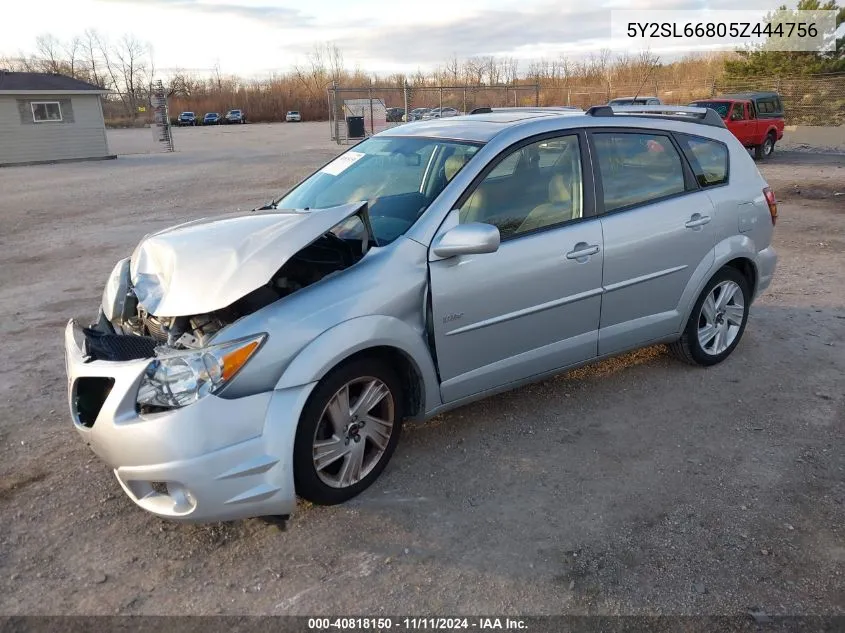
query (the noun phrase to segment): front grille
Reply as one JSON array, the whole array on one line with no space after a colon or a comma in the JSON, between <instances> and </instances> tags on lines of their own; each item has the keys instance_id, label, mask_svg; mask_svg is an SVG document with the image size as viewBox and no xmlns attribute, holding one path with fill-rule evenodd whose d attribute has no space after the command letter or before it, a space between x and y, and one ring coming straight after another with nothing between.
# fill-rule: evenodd
<instances>
[{"instance_id":1,"label":"front grille","mask_svg":"<svg viewBox=\"0 0 845 633\"><path fill-rule=\"evenodd\" d=\"M117 361L125 361L150 358L155 356L155 347L159 344L156 340L150 337L131 335L107 334L87 328L83 330L86 339L85 344L86 353L94 360Z\"/></svg>"},{"instance_id":2,"label":"front grille","mask_svg":"<svg viewBox=\"0 0 845 633\"><path fill-rule=\"evenodd\" d=\"M73 402L75 416L81 425L92 428L115 382L114 378L100 377L81 377L76 380Z\"/></svg>"}]
</instances>

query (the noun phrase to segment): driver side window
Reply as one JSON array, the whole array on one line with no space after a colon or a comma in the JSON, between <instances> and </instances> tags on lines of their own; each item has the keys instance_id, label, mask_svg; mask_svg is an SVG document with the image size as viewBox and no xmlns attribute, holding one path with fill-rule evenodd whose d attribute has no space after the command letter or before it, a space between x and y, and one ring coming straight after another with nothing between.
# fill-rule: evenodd
<instances>
[{"instance_id":1,"label":"driver side window","mask_svg":"<svg viewBox=\"0 0 845 633\"><path fill-rule=\"evenodd\" d=\"M460 207L459 223L481 222L496 225L503 239L550 227L583 217L583 191L579 139L577 135L573 134L543 140L520 147L501 157L493 168Z\"/></svg>"},{"instance_id":2,"label":"driver side window","mask_svg":"<svg viewBox=\"0 0 845 633\"><path fill-rule=\"evenodd\" d=\"M745 120L745 108L744 104L740 103L734 103L733 108L731 116L731 120L735 121L740 120Z\"/></svg>"}]
</instances>

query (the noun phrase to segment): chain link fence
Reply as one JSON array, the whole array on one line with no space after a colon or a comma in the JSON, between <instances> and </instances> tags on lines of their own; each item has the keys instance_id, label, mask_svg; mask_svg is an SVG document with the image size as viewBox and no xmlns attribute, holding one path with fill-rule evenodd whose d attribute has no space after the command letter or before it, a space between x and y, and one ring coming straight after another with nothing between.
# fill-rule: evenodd
<instances>
[{"instance_id":1,"label":"chain link fence","mask_svg":"<svg viewBox=\"0 0 845 633\"><path fill-rule=\"evenodd\" d=\"M350 143L409 121L455 116L466 113L477 107L534 106L539 105L540 89L538 84L482 86L474 85L452 86L361 87L363 88L331 86L327 89L327 100L331 138L339 144Z\"/></svg>"},{"instance_id":2,"label":"chain link fence","mask_svg":"<svg viewBox=\"0 0 845 633\"><path fill-rule=\"evenodd\" d=\"M837 126L845 124L845 73L786 78L726 79L714 79L669 83L653 81L646 84L610 84L598 86L574 82L570 85L544 86L540 92L540 104L545 105L568 105L585 109L591 106L606 103L613 98L639 96L656 96L666 104L684 105L692 101L725 94L760 91L772 91L780 94L784 105L786 123L790 125L810 125Z\"/></svg>"},{"instance_id":3,"label":"chain link fence","mask_svg":"<svg viewBox=\"0 0 845 633\"><path fill-rule=\"evenodd\" d=\"M785 110L785 120L788 125L835 126L845 125L845 73L797 77L739 79L709 78L693 81L664 82L656 80L644 83L590 85L584 82L541 83L498 86L409 86L402 88L367 87L359 88L333 86L328 88L328 104L331 138L341 144L355 141L407 121L466 113L477 107L536 106L572 106L584 109L621 97L642 96L655 96L668 104L685 105L693 101L725 94L759 91L773 91L781 95Z\"/></svg>"}]
</instances>

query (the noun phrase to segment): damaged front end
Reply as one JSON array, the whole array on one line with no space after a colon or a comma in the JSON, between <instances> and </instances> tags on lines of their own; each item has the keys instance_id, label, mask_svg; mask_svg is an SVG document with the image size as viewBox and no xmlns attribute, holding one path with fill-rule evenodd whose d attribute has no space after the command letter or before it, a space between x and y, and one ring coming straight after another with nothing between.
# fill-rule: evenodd
<instances>
[{"instance_id":1,"label":"damaged front end","mask_svg":"<svg viewBox=\"0 0 845 633\"><path fill-rule=\"evenodd\" d=\"M196 350L208 347L218 332L235 321L357 263L375 243L365 201L317 211L277 211L187 223L149 236L140 243L131 257L117 263L104 289L99 321L85 330L86 351L93 359L118 361L148 358L181 350Z\"/></svg>"}]
</instances>

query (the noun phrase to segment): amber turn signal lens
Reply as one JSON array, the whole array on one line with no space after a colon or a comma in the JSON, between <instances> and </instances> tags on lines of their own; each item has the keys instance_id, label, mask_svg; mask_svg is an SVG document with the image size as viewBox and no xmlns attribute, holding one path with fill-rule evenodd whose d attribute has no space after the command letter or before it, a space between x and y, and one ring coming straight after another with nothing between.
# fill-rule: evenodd
<instances>
[{"instance_id":1,"label":"amber turn signal lens","mask_svg":"<svg viewBox=\"0 0 845 633\"><path fill-rule=\"evenodd\" d=\"M239 369L243 366L259 346L259 341L253 341L223 356L223 363L222 378L224 381L228 380L237 373Z\"/></svg>"}]
</instances>

